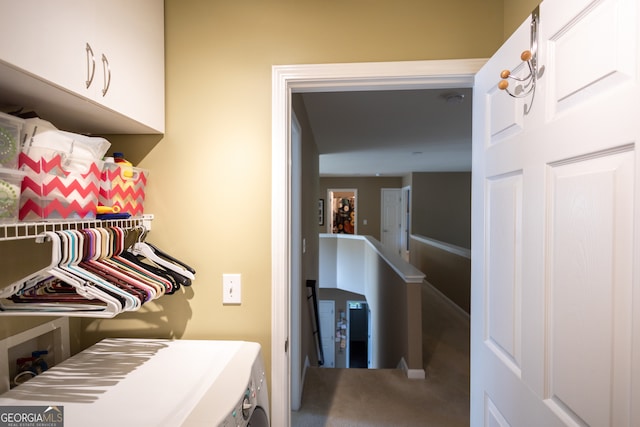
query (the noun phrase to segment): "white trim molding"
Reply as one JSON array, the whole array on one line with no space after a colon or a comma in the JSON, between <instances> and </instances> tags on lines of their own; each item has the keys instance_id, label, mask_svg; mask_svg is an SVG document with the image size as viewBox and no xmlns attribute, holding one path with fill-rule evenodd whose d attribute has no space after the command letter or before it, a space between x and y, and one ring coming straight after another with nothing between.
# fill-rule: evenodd
<instances>
[{"instance_id":1,"label":"white trim molding","mask_svg":"<svg viewBox=\"0 0 640 427\"><path fill-rule=\"evenodd\" d=\"M272 306L271 425L286 427L290 426L290 367L288 350L290 301L291 247L291 151L290 147L291 97L292 92L350 91L363 90L388 90L473 87L475 73L485 64L486 59L463 59L456 60L416 61L373 63L278 65L272 67L272 221Z\"/></svg>"},{"instance_id":2,"label":"white trim molding","mask_svg":"<svg viewBox=\"0 0 640 427\"><path fill-rule=\"evenodd\" d=\"M401 358L400 362L398 364L397 369L403 370L408 379L426 379L426 374L424 369L409 369L405 359Z\"/></svg>"},{"instance_id":3,"label":"white trim molding","mask_svg":"<svg viewBox=\"0 0 640 427\"><path fill-rule=\"evenodd\" d=\"M415 240L425 245L432 246L437 248L459 256L469 259L471 259L471 250L469 249L458 246L420 235L415 235L411 234L411 239Z\"/></svg>"}]
</instances>

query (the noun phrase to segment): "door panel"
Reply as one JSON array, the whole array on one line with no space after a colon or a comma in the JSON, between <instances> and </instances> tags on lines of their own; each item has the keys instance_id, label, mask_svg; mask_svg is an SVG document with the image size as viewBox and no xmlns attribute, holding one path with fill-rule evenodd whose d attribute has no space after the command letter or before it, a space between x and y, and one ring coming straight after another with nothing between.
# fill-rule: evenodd
<instances>
[{"instance_id":1,"label":"door panel","mask_svg":"<svg viewBox=\"0 0 640 427\"><path fill-rule=\"evenodd\" d=\"M335 335L335 302L331 300L319 300L319 321L324 359L324 363L323 367L330 368L335 368L335 343L334 339Z\"/></svg>"},{"instance_id":2,"label":"door panel","mask_svg":"<svg viewBox=\"0 0 640 427\"><path fill-rule=\"evenodd\" d=\"M522 192L522 176L519 172L505 176L493 177L487 181L488 210L487 215L489 219L487 234L489 254L498 253L502 256L490 256L487 267L488 280L487 291L487 302L485 324L487 328L485 339L487 345L516 375L520 376L521 362L521 276Z\"/></svg>"},{"instance_id":3,"label":"door panel","mask_svg":"<svg viewBox=\"0 0 640 427\"><path fill-rule=\"evenodd\" d=\"M630 397L628 393L631 305L631 270L632 240L629 233L620 233L615 230L632 230L633 203L630 197L633 185L634 159L633 147L626 147L627 151L602 153L598 156L576 159L549 165L548 219L547 268L548 306L546 344L549 353L547 371L548 392L545 397L555 411L591 426L609 425L609 421L629 410ZM628 425L628 420L616 422L612 425ZM614 412L613 404L623 406ZM593 388L594 384L607 386Z\"/></svg>"},{"instance_id":4,"label":"door panel","mask_svg":"<svg viewBox=\"0 0 640 427\"><path fill-rule=\"evenodd\" d=\"M541 4L538 49L539 77L534 95L516 99L495 88L503 68L523 77L528 68L519 63L520 52L530 47L530 22L525 22L477 75L474 90L471 351L471 425L501 426L640 426L640 411L633 404L640 392L640 281L640 228L636 222L640 197L637 142L640 137L640 102L638 48L638 9L636 0L567 1L547 0Z\"/></svg>"},{"instance_id":5,"label":"door panel","mask_svg":"<svg viewBox=\"0 0 640 427\"><path fill-rule=\"evenodd\" d=\"M382 209L381 228L381 243L395 253L401 254L401 194L401 189L381 189Z\"/></svg>"},{"instance_id":6,"label":"door panel","mask_svg":"<svg viewBox=\"0 0 640 427\"><path fill-rule=\"evenodd\" d=\"M566 22L559 21L551 16L548 31L549 67L545 72L549 72L550 88L550 112L556 114L587 100L595 98L607 91L634 81L637 61L637 51L634 38L629 36L631 32L635 32L635 18L632 3L627 1L606 1L597 4L573 17ZM562 15L569 15L569 11L564 11Z\"/></svg>"}]
</instances>

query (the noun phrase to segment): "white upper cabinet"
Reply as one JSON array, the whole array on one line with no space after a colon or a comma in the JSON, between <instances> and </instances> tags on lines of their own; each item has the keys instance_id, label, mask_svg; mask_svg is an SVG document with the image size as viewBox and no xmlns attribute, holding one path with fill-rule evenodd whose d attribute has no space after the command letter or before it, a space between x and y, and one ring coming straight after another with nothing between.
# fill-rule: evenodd
<instances>
[{"instance_id":1,"label":"white upper cabinet","mask_svg":"<svg viewBox=\"0 0 640 427\"><path fill-rule=\"evenodd\" d=\"M162 0L98 0L99 5L96 16L95 48L96 68L97 97L102 99L102 103L157 130L164 131L164 12ZM107 64L103 61L108 61L110 76L106 70Z\"/></svg>"},{"instance_id":2,"label":"white upper cabinet","mask_svg":"<svg viewBox=\"0 0 640 427\"><path fill-rule=\"evenodd\" d=\"M0 0L4 23L0 28L0 104L32 109L43 118L62 128L88 133L164 133L164 8L162 0L20 0Z\"/></svg>"},{"instance_id":3,"label":"white upper cabinet","mask_svg":"<svg viewBox=\"0 0 640 427\"><path fill-rule=\"evenodd\" d=\"M1 0L1 9L5 18L0 28L0 60L49 82L78 93L82 93L84 84L86 61L84 57L84 43L93 23L87 18L89 12L84 11L87 7L83 0L38 1L28 0L17 2L9 0Z\"/></svg>"}]
</instances>

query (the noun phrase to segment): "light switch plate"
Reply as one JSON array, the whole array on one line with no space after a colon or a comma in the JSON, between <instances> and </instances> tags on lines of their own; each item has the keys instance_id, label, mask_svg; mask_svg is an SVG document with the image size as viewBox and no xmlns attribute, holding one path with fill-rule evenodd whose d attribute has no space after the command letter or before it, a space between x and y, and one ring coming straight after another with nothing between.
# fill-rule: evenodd
<instances>
[{"instance_id":1,"label":"light switch plate","mask_svg":"<svg viewBox=\"0 0 640 427\"><path fill-rule=\"evenodd\" d=\"M223 304L241 304L241 274L223 274Z\"/></svg>"}]
</instances>

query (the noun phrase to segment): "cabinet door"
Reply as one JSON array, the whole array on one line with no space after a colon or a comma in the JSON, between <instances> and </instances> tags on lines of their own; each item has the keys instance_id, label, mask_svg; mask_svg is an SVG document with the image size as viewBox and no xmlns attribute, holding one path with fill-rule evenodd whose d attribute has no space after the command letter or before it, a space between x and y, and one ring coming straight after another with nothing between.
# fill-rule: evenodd
<instances>
[{"instance_id":1,"label":"cabinet door","mask_svg":"<svg viewBox=\"0 0 640 427\"><path fill-rule=\"evenodd\" d=\"M60 0L56 1L36 0L0 0L0 9L4 18L0 29L0 59L15 68L36 76L66 90L78 93L86 92L87 68L86 44L93 25L93 14L91 3L81 0Z\"/></svg>"},{"instance_id":2,"label":"cabinet door","mask_svg":"<svg viewBox=\"0 0 640 427\"><path fill-rule=\"evenodd\" d=\"M99 61L96 72L97 83L94 96L97 101L109 108L161 132L164 132L164 8L162 0L97 0L94 39L97 47L96 56Z\"/></svg>"},{"instance_id":3,"label":"cabinet door","mask_svg":"<svg viewBox=\"0 0 640 427\"><path fill-rule=\"evenodd\" d=\"M54 124L76 122L89 124L77 126L84 131L137 133L164 132L164 5L162 0L20 0L0 0L0 9L3 14L3 23L0 27L0 65L5 64L17 72L10 76L5 72L0 87L19 86L24 96L12 95L10 101L18 105L28 99L38 107L37 111ZM31 76L50 85L44 89L56 88L55 100L33 85L25 84L21 76ZM9 79L19 79L21 84L13 84Z\"/></svg>"}]
</instances>

